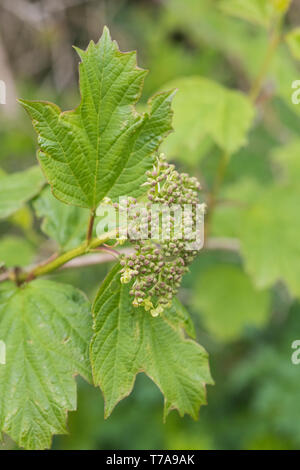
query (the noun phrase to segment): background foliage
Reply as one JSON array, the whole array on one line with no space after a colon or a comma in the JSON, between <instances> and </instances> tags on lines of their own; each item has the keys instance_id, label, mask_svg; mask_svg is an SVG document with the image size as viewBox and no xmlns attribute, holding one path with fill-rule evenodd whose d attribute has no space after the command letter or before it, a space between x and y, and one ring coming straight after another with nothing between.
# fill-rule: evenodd
<instances>
[{"instance_id":1,"label":"background foliage","mask_svg":"<svg viewBox=\"0 0 300 470\"><path fill-rule=\"evenodd\" d=\"M103 421L103 402L99 391L79 379L78 411L69 414L69 436L55 437L52 448L75 449L138 449L142 448L183 449L298 449L300 445L300 410L298 400L299 368L291 363L291 342L299 338L300 252L298 237L299 230L300 174L299 106L292 104L292 81L299 79L299 2L293 1L282 22L281 33L277 32L279 17L289 4L286 0L186 0L184 7L182 0L149 1L108 0L49 1L2 0L0 7L0 78L8 83L8 104L0 107L0 219L10 215L2 212L2 198L7 197L6 173L33 172L30 186L23 188L16 174L16 184L21 192L16 201L29 201L39 191L42 183L31 168L35 163L36 139L29 120L15 102L15 96L33 99L50 99L66 109L79 102L77 87L77 58L71 47L72 43L84 49L91 38L97 41L104 24L109 25L113 37L117 39L122 50L137 49L139 65L150 69L142 98L141 111L151 95L157 91L179 88L174 103L174 133L164 142L163 149L179 168L197 176L203 184L203 199L208 203L207 230L207 247L194 262L181 290L180 298L192 315L198 341L209 351L214 387L208 386L208 406L201 409L199 422L172 412L164 425L162 421L162 394L146 376L139 375L132 396L119 404L109 420ZM61 233L50 211L57 214L56 201L48 208L49 198L41 197L17 210L11 197L11 217L0 221L0 260L10 266L31 264L45 258L55 250L54 242L49 241L48 236L54 237L59 245L69 249L82 240L79 220L86 221L86 214L72 209L68 215L74 233ZM105 264L51 274L51 281L64 281L80 288L92 299L110 266ZM6 437L2 448L10 448L15 445ZM49 217L40 224L41 218L47 213Z\"/></svg>"}]
</instances>

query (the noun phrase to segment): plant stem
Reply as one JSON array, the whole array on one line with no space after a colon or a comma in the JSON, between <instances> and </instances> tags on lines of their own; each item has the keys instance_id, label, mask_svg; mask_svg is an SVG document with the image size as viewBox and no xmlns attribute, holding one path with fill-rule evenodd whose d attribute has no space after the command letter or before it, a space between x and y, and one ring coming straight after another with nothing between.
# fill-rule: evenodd
<instances>
[{"instance_id":1,"label":"plant stem","mask_svg":"<svg viewBox=\"0 0 300 470\"><path fill-rule=\"evenodd\" d=\"M120 253L119 252L115 250L111 247L105 244L104 244L97 248L96 247L96 251L107 251L105 252L109 253L117 259L119 259L120 255Z\"/></svg>"},{"instance_id":2,"label":"plant stem","mask_svg":"<svg viewBox=\"0 0 300 470\"><path fill-rule=\"evenodd\" d=\"M259 95L275 52L281 40L281 30L282 18L278 20L275 26L269 42L264 60L260 70L249 92L249 98L254 103ZM209 234L211 217L217 202L217 196L225 176L227 167L231 156L228 152L224 152L220 159L216 174L216 178L214 182L213 187L208 199L208 205L209 211L206 218L205 231L205 238L206 240Z\"/></svg>"},{"instance_id":3,"label":"plant stem","mask_svg":"<svg viewBox=\"0 0 300 470\"><path fill-rule=\"evenodd\" d=\"M90 250L89 253L84 256L76 257L58 267L59 270L66 269L79 268L106 263L112 261L113 257L113 253L109 251L102 253L100 252L96 254L94 250ZM217 250L239 252L239 241L232 238L210 238L205 245L206 250ZM49 275L51 272L50 260L53 256L36 267L31 269L30 273L26 272L20 273L19 278L22 284L24 281L29 282L37 277L37 268L47 265ZM16 282L15 273L15 269L0 273L0 283L7 281L11 281ZM119 254L133 254L133 248L124 248L120 250Z\"/></svg>"},{"instance_id":4,"label":"plant stem","mask_svg":"<svg viewBox=\"0 0 300 470\"><path fill-rule=\"evenodd\" d=\"M80 256L87 254L95 248L103 244L110 239L115 237L116 232L114 231L103 234L101 238L97 238L90 240L89 245L85 242L73 249L59 256L54 259L51 257L48 262L44 262L39 265L33 269L30 273L24 273L20 274L19 279L23 281L28 282L38 277L48 274L62 266L71 260Z\"/></svg>"},{"instance_id":5,"label":"plant stem","mask_svg":"<svg viewBox=\"0 0 300 470\"><path fill-rule=\"evenodd\" d=\"M251 88L249 93L249 97L253 103L258 97L269 68L271 62L273 58L275 52L279 44L281 39L280 28L280 22L279 25L274 29L274 33L272 34L270 42L269 42L266 54L260 70Z\"/></svg>"},{"instance_id":6,"label":"plant stem","mask_svg":"<svg viewBox=\"0 0 300 470\"><path fill-rule=\"evenodd\" d=\"M229 152L224 152L221 156L218 166L216 174L216 178L213 185L213 188L211 196L212 196L212 200L213 208L216 202L216 197L215 197L218 193L224 179L227 167L230 160L230 156L231 156Z\"/></svg>"},{"instance_id":7,"label":"plant stem","mask_svg":"<svg viewBox=\"0 0 300 470\"><path fill-rule=\"evenodd\" d=\"M230 155L228 152L224 152L221 156L217 168L215 181L214 181L212 190L208 197L208 207L209 211L206 217L205 230L205 239L207 239L210 231L210 227L211 217L217 202L217 197L220 188L224 179L227 167L230 159Z\"/></svg>"}]
</instances>

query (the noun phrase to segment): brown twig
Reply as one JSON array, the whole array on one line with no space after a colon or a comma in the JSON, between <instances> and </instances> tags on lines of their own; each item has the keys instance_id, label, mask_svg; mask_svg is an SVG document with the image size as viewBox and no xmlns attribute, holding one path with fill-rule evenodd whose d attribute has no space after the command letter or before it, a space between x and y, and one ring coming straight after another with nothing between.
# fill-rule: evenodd
<instances>
[{"instance_id":1,"label":"brown twig","mask_svg":"<svg viewBox=\"0 0 300 470\"><path fill-rule=\"evenodd\" d=\"M208 239L204 246L204 249L209 250L222 250L226 251L239 252L240 250L240 243L238 239L222 237L213 237L209 239Z\"/></svg>"},{"instance_id":2,"label":"brown twig","mask_svg":"<svg viewBox=\"0 0 300 470\"><path fill-rule=\"evenodd\" d=\"M98 253L90 254L80 258L76 258L67 263L59 269L70 269L75 268L86 267L99 264L104 264L104 263L113 261L114 257L112 253L106 252L108 253ZM125 248L120 250L119 254L125 254L125 255L134 253L132 248Z\"/></svg>"}]
</instances>

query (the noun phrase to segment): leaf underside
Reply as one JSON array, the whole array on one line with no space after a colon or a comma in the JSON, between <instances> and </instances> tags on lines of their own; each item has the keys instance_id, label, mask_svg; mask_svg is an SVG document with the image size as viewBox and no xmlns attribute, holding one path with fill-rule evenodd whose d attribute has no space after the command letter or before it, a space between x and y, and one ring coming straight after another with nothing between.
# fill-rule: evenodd
<instances>
[{"instance_id":1,"label":"leaf underside","mask_svg":"<svg viewBox=\"0 0 300 470\"><path fill-rule=\"evenodd\" d=\"M172 311L173 321L170 321L169 316L154 318L142 308L133 308L128 285L120 284L119 266L117 265L108 276L101 287L96 298L93 309L94 313L94 334L91 344L91 358L94 381L102 390L105 400L105 417L109 416L117 403L122 399L130 394L133 387L136 375L140 372L144 372L157 384L164 396L164 418L173 409L177 409L182 417L186 412L196 419L201 404L206 404L206 397L205 384L212 384L208 363L207 354L203 348L195 342L184 337L182 327L186 322L180 311L178 319L173 306Z\"/></svg>"},{"instance_id":2,"label":"leaf underside","mask_svg":"<svg viewBox=\"0 0 300 470\"><path fill-rule=\"evenodd\" d=\"M78 207L65 205L56 199L52 194L49 185L34 202L34 206L37 216L44 218L41 227L42 231L51 238L55 240L60 250L63 251L71 250L83 242L86 236L86 228L88 224L89 216L89 211Z\"/></svg>"},{"instance_id":3,"label":"leaf underside","mask_svg":"<svg viewBox=\"0 0 300 470\"><path fill-rule=\"evenodd\" d=\"M98 44L91 41L86 51L75 48L82 60L79 67L80 77L81 104L74 111L62 112L58 106L48 102L19 100L31 117L38 136L39 149L38 157L47 179L52 187L53 194L63 202L95 210L104 196L115 198L125 195L137 196L141 194L141 185L145 179L145 171L152 167L154 153L164 138L171 130L171 102L174 91L157 94L149 102L149 111L139 115L134 108L140 97L146 72L136 66L136 52L120 53L116 42L111 40L109 32L106 27Z\"/></svg>"}]
</instances>

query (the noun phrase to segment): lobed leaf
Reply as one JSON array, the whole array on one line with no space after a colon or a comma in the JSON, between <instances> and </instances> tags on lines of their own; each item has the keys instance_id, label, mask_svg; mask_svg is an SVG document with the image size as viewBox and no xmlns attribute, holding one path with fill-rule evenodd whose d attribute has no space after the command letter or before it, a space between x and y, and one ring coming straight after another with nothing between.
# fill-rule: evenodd
<instances>
[{"instance_id":1,"label":"lobed leaf","mask_svg":"<svg viewBox=\"0 0 300 470\"><path fill-rule=\"evenodd\" d=\"M174 126L175 132L169 136L163 146L163 150L170 156L192 161L198 160L200 156L204 156L214 143L230 154L234 153L247 142L247 134L254 119L254 109L249 99L240 92L227 89L215 82L199 76L192 76L175 80L167 84L167 88L177 87L179 91L174 100Z\"/></svg>"},{"instance_id":2,"label":"lobed leaf","mask_svg":"<svg viewBox=\"0 0 300 470\"><path fill-rule=\"evenodd\" d=\"M156 95L149 101L149 110L143 114L138 114L134 107L140 97L146 72L136 66L136 52L121 53L116 43L111 40L107 27L98 43L91 42L86 51L75 48L81 58L80 71L81 104L73 111L63 112L55 104L39 101L20 101L31 117L38 136L39 149L38 157L47 179L51 185L54 196L66 203L95 210L104 196L116 198L123 195L137 196L142 193L141 185L145 179L145 172L152 167L153 155L166 135L171 131L171 102L174 92L170 91Z\"/></svg>"},{"instance_id":3,"label":"lobed leaf","mask_svg":"<svg viewBox=\"0 0 300 470\"><path fill-rule=\"evenodd\" d=\"M136 375L140 372L144 372L157 384L164 396L164 417L175 407L181 416L187 413L196 418L201 404L206 404L205 384L211 384L212 380L209 371L207 354L203 348L192 340L184 338L181 327L182 311L176 321L170 321L170 316L154 318L142 308L133 308L129 294L129 286L120 283L120 266L116 265L110 273L101 287L95 300L93 309L94 315L94 334L91 344L91 360L95 384L100 386L105 398L105 417L109 416L118 402L129 394L133 387Z\"/></svg>"},{"instance_id":4,"label":"lobed leaf","mask_svg":"<svg viewBox=\"0 0 300 470\"><path fill-rule=\"evenodd\" d=\"M260 193L260 199L255 201L241 219L241 228L240 232L242 253L245 257L246 269L255 281L257 286L261 288L270 286L279 280L285 281L293 294L300 296L299 278L300 274L300 251L298 238L299 228L299 191L293 190L287 191L285 188L271 187Z\"/></svg>"},{"instance_id":5,"label":"lobed leaf","mask_svg":"<svg viewBox=\"0 0 300 470\"><path fill-rule=\"evenodd\" d=\"M272 160L274 171L274 182L263 186L251 180L243 180L227 188L221 196L232 202L230 210L219 208L214 216L214 234L219 236L225 228L227 236L234 236L239 238L246 271L252 278L256 286L261 289L269 287L280 280L286 283L292 293L299 298L300 292L299 278L300 274L300 251L298 239L298 234L300 229L299 216L299 200L300 196L299 187L300 167L299 163L300 141L296 140L272 153ZM235 200L239 204L234 204Z\"/></svg>"},{"instance_id":6,"label":"lobed leaf","mask_svg":"<svg viewBox=\"0 0 300 470\"><path fill-rule=\"evenodd\" d=\"M20 288L7 284L0 287L0 340L4 342L6 347L6 362L0 365L0 430L8 434L18 445L27 449L47 449L51 443L51 436L56 433L66 433L66 411L76 409L76 384L73 376L78 373L90 381L90 368L88 351L91 329L91 320L89 303L81 292L70 286L48 281L38 280Z\"/></svg>"}]
</instances>

